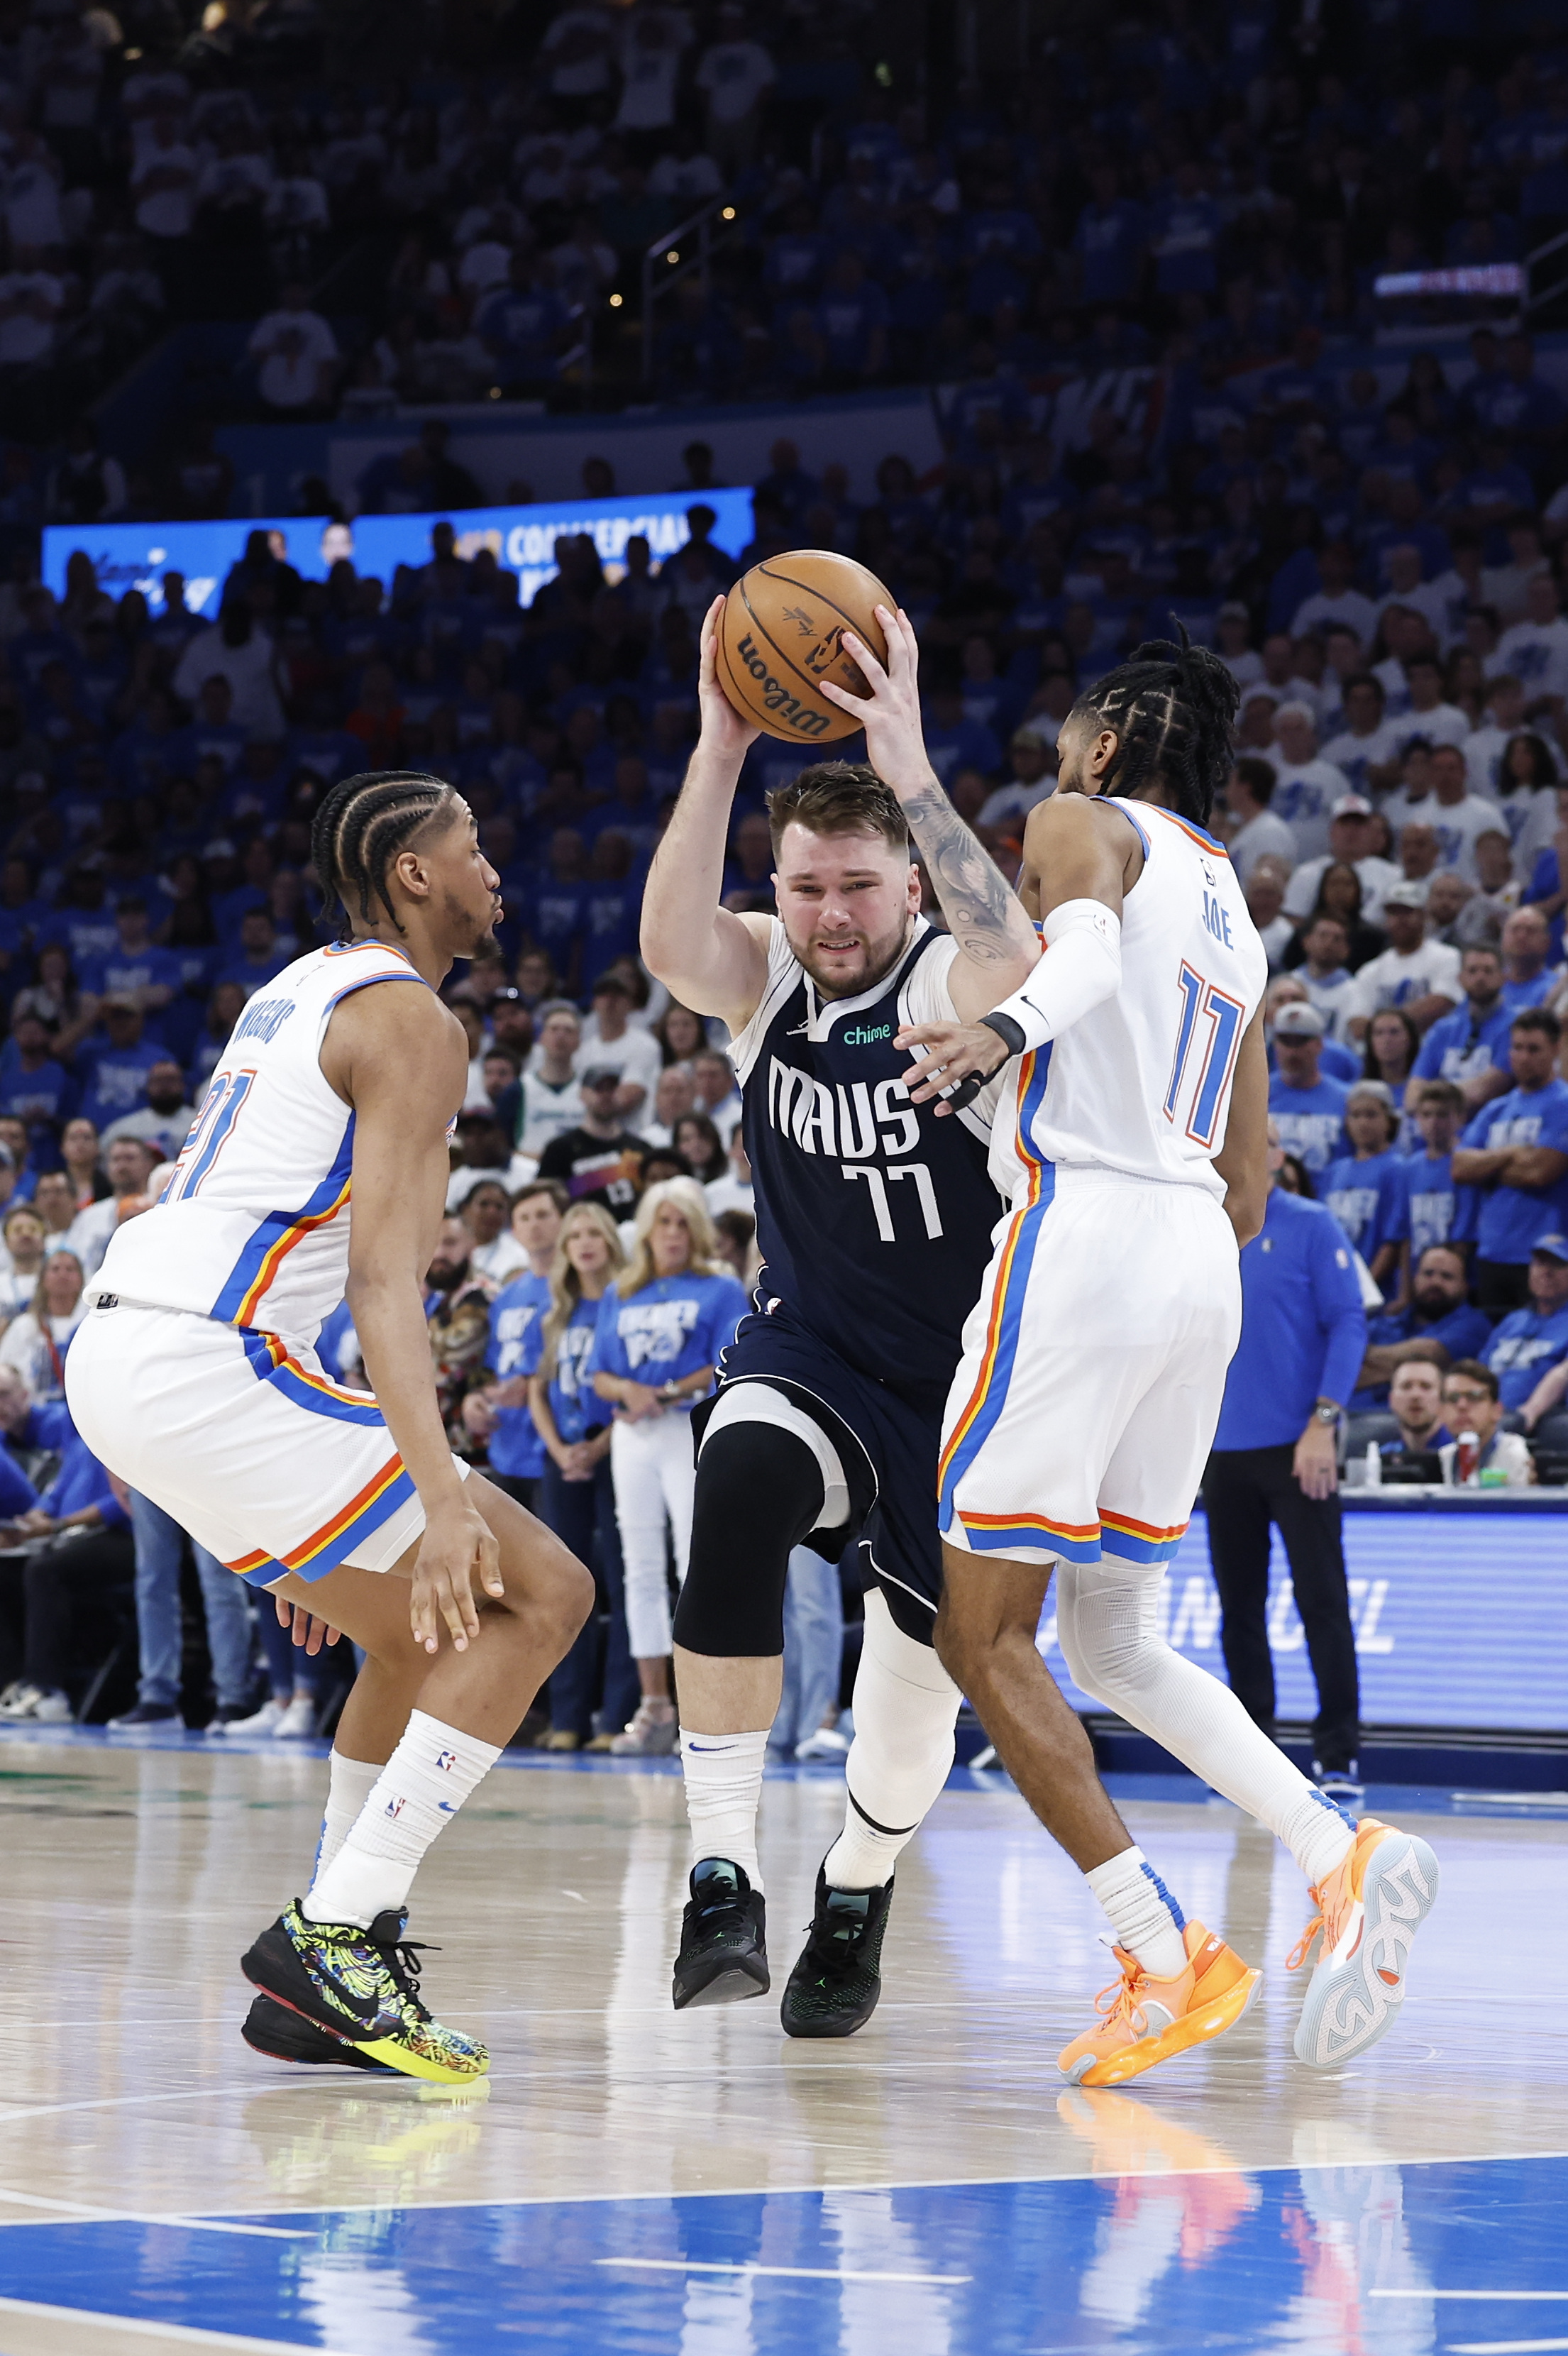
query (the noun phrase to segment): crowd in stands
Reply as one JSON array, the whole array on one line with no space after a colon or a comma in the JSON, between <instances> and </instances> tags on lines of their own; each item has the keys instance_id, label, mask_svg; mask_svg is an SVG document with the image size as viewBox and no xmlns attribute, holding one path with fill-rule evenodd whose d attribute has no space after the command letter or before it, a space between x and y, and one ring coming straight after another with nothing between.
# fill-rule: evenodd
<instances>
[{"instance_id":1,"label":"crowd in stands","mask_svg":"<svg viewBox=\"0 0 1568 2356\"><path fill-rule=\"evenodd\" d=\"M308 830L324 790L353 768L400 763L449 776L472 802L507 901L498 944L450 988L473 1046L444 1236L430 1277L431 1337L453 1444L586 1521L605 1601L593 1654L550 1699L562 1740L610 1740L627 1706L657 1748L668 1696L648 1613L650 1537L619 1558L611 1431L583 1336L645 1221L676 1183L692 1280L745 1280L755 1260L738 1099L722 1038L650 983L635 955L641 882L678 788L696 725L697 626L712 595L757 557L808 543L869 562L917 622L930 755L948 794L1010 876L1029 810L1054 787L1056 730L1076 697L1143 637L1184 627L1219 651L1238 680L1237 760L1214 830L1235 862L1269 953L1272 1091L1287 1188L1327 1204L1364 1267L1371 1341L1351 1409L1394 1449L1500 1419L1484 1444L1521 1480L1545 1464L1568 1383L1568 981L1563 929L1568 897L1568 441L1551 340L1487 327L1374 371L1333 358L1365 326L1376 267L1512 254L1568 206L1568 58L1552 33L1406 44L1430 13L1391 0L1314 51L1293 11L1239 0L1225 8L1147 11L997 91L925 107L847 66L813 155L793 155L777 102L792 69L740 10L558 11L529 72L306 94L241 41L129 62L90 14L27 15L0 58L11 278L0 281L0 383L21 361L5 339L31 300L16 284L132 233L159 315L197 302L199 252L273 252L276 189L319 186L325 227L386 211L409 226L379 341L344 372L363 391L429 392L421 350L475 342L511 391L556 380L577 304L598 301L652 223L715 192L736 196L742 259L676 312L658 359L662 393L789 391L938 365L955 380L944 462L923 476L891 451L862 496L798 411L754 490L753 541L732 558L711 541L711 451L688 450L690 540L661 567L637 539L608 573L587 538L560 542L558 573L524 608L515 575L439 524L423 565L306 582L256 532L204 624L176 574L112 599L80 552L57 597L21 557L0 598L0 1369L33 1417L55 1412L83 1283L183 1134L245 999L320 936ZM793 749L764 737L745 764L724 882L731 907L771 905L766 791L799 766ZM460 509L474 493L433 423L364 490L367 505ZM1158 365L1158 400L1058 425L1052 385L1082 359ZM121 166L175 148L235 212L167 211L149 176L134 230L115 213ZM39 1456L56 1488L15 1515L91 1512L101 1561L132 1544L107 1475L87 1503ZM338 350L272 333L294 292L258 328L262 367L314 373L307 408L336 395ZM262 1718L288 1732L315 1722L317 1670L283 1650ZM136 468L99 458L86 441L81 520L112 511ZM77 56L94 103L61 145L56 56ZM207 441L174 513L221 508L228 482ZM59 235L22 236L29 171L58 190ZM313 223L298 220L274 283L303 287ZM354 1341L340 1320L322 1336L323 1360L353 1380ZM29 1643L23 1587L0 1574L18 1663ZM248 1714L233 1638L219 1722ZM35 1666L26 1692L81 1693ZM164 1658L142 1699L172 1708Z\"/></svg>"}]
</instances>

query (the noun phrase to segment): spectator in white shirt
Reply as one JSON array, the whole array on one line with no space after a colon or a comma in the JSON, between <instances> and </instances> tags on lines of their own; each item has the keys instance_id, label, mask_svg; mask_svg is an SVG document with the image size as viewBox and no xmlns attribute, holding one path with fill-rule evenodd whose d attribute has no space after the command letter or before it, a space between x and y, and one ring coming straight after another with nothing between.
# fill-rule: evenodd
<instances>
[{"instance_id":1,"label":"spectator in white shirt","mask_svg":"<svg viewBox=\"0 0 1568 2356\"><path fill-rule=\"evenodd\" d=\"M1254 862L1246 889L1247 905L1266 952L1271 975L1281 969L1285 952L1295 937L1295 927L1282 911L1290 872L1285 862L1269 853Z\"/></svg>"},{"instance_id":2,"label":"spectator in white shirt","mask_svg":"<svg viewBox=\"0 0 1568 2356\"><path fill-rule=\"evenodd\" d=\"M1499 782L1504 753L1510 738L1525 728L1526 699L1522 681L1505 669L1489 678L1486 696L1487 721L1465 740L1464 746L1471 790L1502 801L1508 789Z\"/></svg>"},{"instance_id":3,"label":"spectator in white shirt","mask_svg":"<svg viewBox=\"0 0 1568 2356\"><path fill-rule=\"evenodd\" d=\"M62 280L38 266L35 250L16 248L12 270L0 276L0 368L36 366L53 359L58 325L64 307L65 289Z\"/></svg>"},{"instance_id":4,"label":"spectator in white shirt","mask_svg":"<svg viewBox=\"0 0 1568 2356\"><path fill-rule=\"evenodd\" d=\"M165 117L154 122L151 139L133 168L131 191L134 218L139 230L161 245L183 240L190 235L194 215L194 193L199 166L194 150L183 141L175 122Z\"/></svg>"},{"instance_id":5,"label":"spectator in white shirt","mask_svg":"<svg viewBox=\"0 0 1568 2356\"><path fill-rule=\"evenodd\" d=\"M538 1161L553 1139L580 1125L584 1109L575 1074L582 1028L577 1009L568 1001L544 1001L535 1012L536 1040L524 1071L524 1121L519 1142L519 1151Z\"/></svg>"},{"instance_id":6,"label":"spectator in white shirt","mask_svg":"<svg viewBox=\"0 0 1568 2356\"><path fill-rule=\"evenodd\" d=\"M615 1068L621 1078L615 1103L616 1112L631 1127L656 1087L661 1064L659 1045L647 1031L631 1025L632 991L622 975L613 970L602 975L593 986L592 1061L597 1066Z\"/></svg>"},{"instance_id":7,"label":"spectator in white shirt","mask_svg":"<svg viewBox=\"0 0 1568 2356\"><path fill-rule=\"evenodd\" d=\"M1360 1041L1373 1015L1388 1008L1406 1012L1423 1032L1460 1002L1459 952L1451 947L1425 937L1427 886L1420 881L1402 880L1390 886L1383 896L1382 926L1391 946L1358 971L1356 991L1347 1006L1344 1020L1347 1035Z\"/></svg>"},{"instance_id":8,"label":"spectator in white shirt","mask_svg":"<svg viewBox=\"0 0 1568 2356\"><path fill-rule=\"evenodd\" d=\"M698 1108L711 1119L725 1145L741 1117L742 1108L733 1068L727 1055L716 1048L704 1048L691 1061L698 1096Z\"/></svg>"},{"instance_id":9,"label":"spectator in white shirt","mask_svg":"<svg viewBox=\"0 0 1568 2356\"><path fill-rule=\"evenodd\" d=\"M1562 702L1568 691L1568 621L1562 615L1557 584L1549 571L1531 577L1526 586L1526 618L1503 632L1488 669L1513 675L1522 683L1530 710Z\"/></svg>"},{"instance_id":10,"label":"spectator in white shirt","mask_svg":"<svg viewBox=\"0 0 1568 2356\"><path fill-rule=\"evenodd\" d=\"M763 102L778 75L769 50L744 36L745 10L728 0L718 11L719 38L703 51L693 79L707 99L706 147L731 177L750 163Z\"/></svg>"},{"instance_id":11,"label":"spectator in white shirt","mask_svg":"<svg viewBox=\"0 0 1568 2356\"><path fill-rule=\"evenodd\" d=\"M1399 606L1421 616L1435 638L1441 645L1447 632L1448 610L1446 596L1437 584L1424 581L1421 551L1414 544L1398 544L1385 551L1384 569L1391 591L1380 603L1377 609L1380 625L1390 607Z\"/></svg>"},{"instance_id":12,"label":"spectator in white shirt","mask_svg":"<svg viewBox=\"0 0 1568 2356\"><path fill-rule=\"evenodd\" d=\"M510 1229L511 1201L507 1186L500 1178L485 1173L470 1188L463 1201L460 1216L473 1241L469 1266L499 1287L529 1267L528 1255Z\"/></svg>"},{"instance_id":13,"label":"spectator in white shirt","mask_svg":"<svg viewBox=\"0 0 1568 2356\"><path fill-rule=\"evenodd\" d=\"M692 34L682 12L655 7L638 7L621 37L619 58L622 76L622 92L613 127L620 132L655 133L670 129L674 123L681 55Z\"/></svg>"},{"instance_id":14,"label":"spectator in white shirt","mask_svg":"<svg viewBox=\"0 0 1568 2356\"><path fill-rule=\"evenodd\" d=\"M274 668L274 648L269 636L255 623L249 600L238 593L226 599L217 624L205 627L190 639L172 678L175 693L195 705L208 679L222 676L229 684L233 720L248 729L266 733L266 742L280 742L285 731Z\"/></svg>"},{"instance_id":15,"label":"spectator in white shirt","mask_svg":"<svg viewBox=\"0 0 1568 2356\"><path fill-rule=\"evenodd\" d=\"M1423 816L1437 835L1440 868L1455 869L1470 885L1478 883L1473 848L1479 834L1495 829L1509 840L1508 823L1498 805L1469 792L1465 755L1458 744L1445 743L1434 747L1431 761L1433 790L1430 801L1423 806Z\"/></svg>"},{"instance_id":16,"label":"spectator in white shirt","mask_svg":"<svg viewBox=\"0 0 1568 2356\"><path fill-rule=\"evenodd\" d=\"M1349 968L1349 928L1341 918L1323 912L1312 919L1300 937L1304 957L1295 973L1307 991L1308 1001L1319 1012L1330 1035L1339 1035L1342 1018L1355 993L1356 979Z\"/></svg>"},{"instance_id":17,"label":"spectator in white shirt","mask_svg":"<svg viewBox=\"0 0 1568 2356\"><path fill-rule=\"evenodd\" d=\"M642 1124L638 1133L648 1144L666 1147L673 1143L676 1126L681 1118L697 1108L696 1083L688 1067L682 1064L666 1066L658 1075L651 1107L652 1117Z\"/></svg>"},{"instance_id":18,"label":"spectator in white shirt","mask_svg":"<svg viewBox=\"0 0 1568 2356\"><path fill-rule=\"evenodd\" d=\"M709 1183L705 1190L710 1215L715 1218L725 1210L741 1210L754 1215L754 1194L752 1168L745 1149L742 1130L737 1127L731 1140L729 1151L729 1168L724 1175Z\"/></svg>"},{"instance_id":19,"label":"spectator in white shirt","mask_svg":"<svg viewBox=\"0 0 1568 2356\"><path fill-rule=\"evenodd\" d=\"M1331 806L1328 852L1300 863L1294 873L1285 902L1285 913L1300 919L1315 905L1322 877L1331 863L1343 862L1353 866L1362 887L1362 913L1369 925L1381 925L1383 895L1402 877L1398 865L1370 851L1374 808L1362 795L1343 795Z\"/></svg>"},{"instance_id":20,"label":"spectator in white shirt","mask_svg":"<svg viewBox=\"0 0 1568 2356\"><path fill-rule=\"evenodd\" d=\"M1371 671L1351 675L1345 682L1343 703L1346 728L1324 746L1324 758L1340 772L1346 783L1338 789L1370 794L1392 784L1399 774L1402 748L1401 734L1386 717L1386 699L1381 683Z\"/></svg>"},{"instance_id":21,"label":"spectator in white shirt","mask_svg":"<svg viewBox=\"0 0 1568 2356\"><path fill-rule=\"evenodd\" d=\"M304 286L293 282L283 289L281 306L262 318L251 336L248 349L259 363L257 382L263 404L276 412L289 414L324 406L329 398L339 361L338 347L327 320L308 307Z\"/></svg>"},{"instance_id":22,"label":"spectator in white shirt","mask_svg":"<svg viewBox=\"0 0 1568 2356\"><path fill-rule=\"evenodd\" d=\"M1372 601L1353 586L1356 568L1354 552L1343 542L1334 542L1324 548L1317 561L1322 588L1298 606L1290 623L1293 637L1324 629L1333 622L1352 628L1361 648L1369 646L1377 626L1377 609Z\"/></svg>"},{"instance_id":23,"label":"spectator in white shirt","mask_svg":"<svg viewBox=\"0 0 1568 2356\"><path fill-rule=\"evenodd\" d=\"M1247 605L1234 599L1221 605L1216 616L1216 651L1243 691L1264 677L1262 656L1249 645L1251 619Z\"/></svg>"},{"instance_id":24,"label":"spectator in white shirt","mask_svg":"<svg viewBox=\"0 0 1568 2356\"><path fill-rule=\"evenodd\" d=\"M1008 819L1020 819L1055 790L1055 766L1054 734L1036 722L1023 722L1013 731L1008 749L1012 777L991 791L978 811L976 824L984 828L1003 825Z\"/></svg>"},{"instance_id":25,"label":"spectator in white shirt","mask_svg":"<svg viewBox=\"0 0 1568 2356\"><path fill-rule=\"evenodd\" d=\"M1403 665L1409 695L1404 712L1394 720L1397 732L1406 739L1419 734L1434 745L1460 746L1472 732L1469 718L1461 708L1444 701L1442 667L1435 656L1424 653L1411 656Z\"/></svg>"},{"instance_id":26,"label":"spectator in white shirt","mask_svg":"<svg viewBox=\"0 0 1568 2356\"><path fill-rule=\"evenodd\" d=\"M78 1213L66 1237L66 1248L77 1254L84 1278L91 1278L96 1271L123 1217L127 1215L123 1206L131 1202L139 1210L151 1172L162 1158L159 1147L139 1139L120 1136L104 1151L104 1168L112 1192Z\"/></svg>"},{"instance_id":27,"label":"spectator in white shirt","mask_svg":"<svg viewBox=\"0 0 1568 2356\"><path fill-rule=\"evenodd\" d=\"M1266 856L1283 861L1287 868L1295 866L1298 852L1294 830L1270 808L1276 784L1275 770L1267 759L1245 755L1233 766L1225 790L1225 805L1234 830L1226 836L1232 863L1246 889L1258 859Z\"/></svg>"},{"instance_id":28,"label":"spectator in white shirt","mask_svg":"<svg viewBox=\"0 0 1568 2356\"><path fill-rule=\"evenodd\" d=\"M1319 753L1313 716L1306 703L1295 701L1280 705L1274 717L1275 744L1266 755L1275 772L1276 784L1271 809L1293 830L1299 857L1314 857L1328 850L1329 812L1334 802L1352 788L1349 778L1337 764Z\"/></svg>"}]
</instances>

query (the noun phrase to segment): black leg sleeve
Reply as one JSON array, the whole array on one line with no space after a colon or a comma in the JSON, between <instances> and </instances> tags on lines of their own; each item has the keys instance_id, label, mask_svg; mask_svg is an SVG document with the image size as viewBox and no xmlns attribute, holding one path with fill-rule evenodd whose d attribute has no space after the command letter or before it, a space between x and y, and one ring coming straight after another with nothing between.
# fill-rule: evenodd
<instances>
[{"instance_id":1,"label":"black leg sleeve","mask_svg":"<svg viewBox=\"0 0 1568 2356\"><path fill-rule=\"evenodd\" d=\"M704 1440L698 1462L692 1537L688 1566L674 1618L674 1641L687 1651L716 1658L777 1657L784 1650L783 1617L789 1554L818 1524L824 1505L823 1475L813 1451L796 1435L773 1425L749 1421L726 1427Z\"/></svg>"}]
</instances>

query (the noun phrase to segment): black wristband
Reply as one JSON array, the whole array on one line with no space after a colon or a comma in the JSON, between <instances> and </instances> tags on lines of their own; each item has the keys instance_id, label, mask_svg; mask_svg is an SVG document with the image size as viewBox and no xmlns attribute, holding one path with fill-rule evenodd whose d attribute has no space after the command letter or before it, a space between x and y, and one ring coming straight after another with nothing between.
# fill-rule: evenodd
<instances>
[{"instance_id":1,"label":"black wristband","mask_svg":"<svg viewBox=\"0 0 1568 2356\"><path fill-rule=\"evenodd\" d=\"M1008 1014L992 1012L981 1018L981 1024L993 1030L1008 1051L1004 1063L1023 1051L1026 1042L1021 1027ZM972 1075L953 1088L944 1100L952 1111L959 1111L966 1108L1003 1066L999 1065L987 1075Z\"/></svg>"},{"instance_id":2,"label":"black wristband","mask_svg":"<svg viewBox=\"0 0 1568 2356\"><path fill-rule=\"evenodd\" d=\"M980 1018L983 1026L991 1028L1007 1047L1009 1059L1024 1051L1027 1044L1023 1029L1015 1019L1004 1012L993 1012Z\"/></svg>"}]
</instances>

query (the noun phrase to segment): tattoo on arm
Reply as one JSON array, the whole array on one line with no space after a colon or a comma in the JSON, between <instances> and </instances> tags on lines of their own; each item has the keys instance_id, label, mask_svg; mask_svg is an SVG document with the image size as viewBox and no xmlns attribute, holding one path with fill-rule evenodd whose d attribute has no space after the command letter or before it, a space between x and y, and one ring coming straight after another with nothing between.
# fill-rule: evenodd
<instances>
[{"instance_id":1,"label":"tattoo on arm","mask_svg":"<svg viewBox=\"0 0 1568 2356\"><path fill-rule=\"evenodd\" d=\"M902 807L918 851L935 891L952 935L963 955L977 965L998 964L1023 956L1032 958L1037 948L1035 931L1024 909L988 852L937 787L905 797Z\"/></svg>"}]
</instances>

